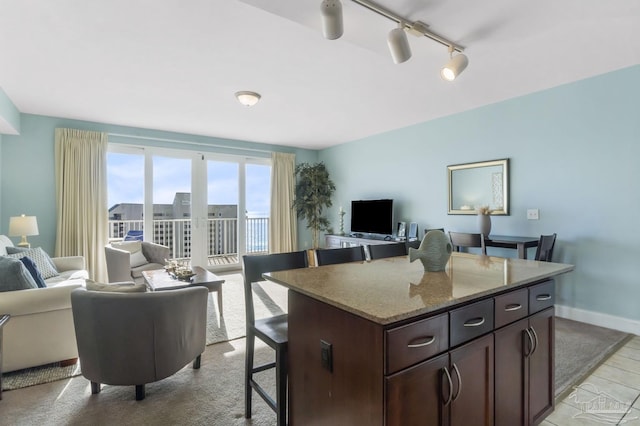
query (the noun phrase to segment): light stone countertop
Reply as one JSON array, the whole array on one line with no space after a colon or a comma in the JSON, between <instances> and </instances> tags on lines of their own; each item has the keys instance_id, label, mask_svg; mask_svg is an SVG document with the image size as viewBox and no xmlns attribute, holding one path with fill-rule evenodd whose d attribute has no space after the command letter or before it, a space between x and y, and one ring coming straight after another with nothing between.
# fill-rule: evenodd
<instances>
[{"instance_id":1,"label":"light stone countertop","mask_svg":"<svg viewBox=\"0 0 640 426\"><path fill-rule=\"evenodd\" d=\"M267 273L265 278L301 293L382 325L386 325L501 292L574 270L574 265L457 253L453 253L444 272L424 272L420 261L410 263L407 256L396 257L364 262L358 262Z\"/></svg>"}]
</instances>

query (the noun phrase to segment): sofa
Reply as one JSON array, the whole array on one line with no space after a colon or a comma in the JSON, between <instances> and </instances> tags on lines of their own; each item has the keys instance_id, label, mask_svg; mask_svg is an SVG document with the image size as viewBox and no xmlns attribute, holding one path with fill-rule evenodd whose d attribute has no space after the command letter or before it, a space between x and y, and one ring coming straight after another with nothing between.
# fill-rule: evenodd
<instances>
[{"instance_id":1,"label":"sofa","mask_svg":"<svg viewBox=\"0 0 640 426\"><path fill-rule=\"evenodd\" d=\"M78 355L71 306L70 294L72 290L84 286L89 273L85 270L85 262L83 256L73 256L69 257L54 257L50 259L58 274L44 280L46 287L0 292L0 313L11 315L10 321L3 326L2 372L7 372L62 361L77 360ZM7 256L7 247L13 247L11 240L4 235L0 235L0 256Z\"/></svg>"}]
</instances>

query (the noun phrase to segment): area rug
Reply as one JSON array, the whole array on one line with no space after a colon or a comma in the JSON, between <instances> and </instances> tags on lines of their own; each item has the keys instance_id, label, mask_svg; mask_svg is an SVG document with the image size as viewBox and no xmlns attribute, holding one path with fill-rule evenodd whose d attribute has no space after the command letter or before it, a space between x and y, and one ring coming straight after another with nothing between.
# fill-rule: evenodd
<instances>
[{"instance_id":1,"label":"area rug","mask_svg":"<svg viewBox=\"0 0 640 426\"><path fill-rule=\"evenodd\" d=\"M223 315L218 314L217 293L211 293L208 300L207 345L223 342L240 338L245 336L245 312L243 278L241 272L223 273L216 274L225 279L223 286ZM80 364L62 367L57 363L2 374L2 390L11 390L41 384L76 376L81 374ZM254 286L254 303L256 318L258 318L285 313L287 306L287 292L284 287L270 282L263 282Z\"/></svg>"},{"instance_id":2,"label":"area rug","mask_svg":"<svg viewBox=\"0 0 640 426\"><path fill-rule=\"evenodd\" d=\"M555 321L555 396L559 397L565 392L571 390L572 385L580 382L633 336L623 332L557 317Z\"/></svg>"}]
</instances>

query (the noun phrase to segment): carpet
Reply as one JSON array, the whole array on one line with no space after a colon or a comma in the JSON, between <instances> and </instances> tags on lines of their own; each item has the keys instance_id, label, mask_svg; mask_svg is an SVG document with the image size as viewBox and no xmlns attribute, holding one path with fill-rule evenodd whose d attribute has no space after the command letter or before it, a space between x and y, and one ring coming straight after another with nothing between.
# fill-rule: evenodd
<instances>
[{"instance_id":1,"label":"carpet","mask_svg":"<svg viewBox=\"0 0 640 426\"><path fill-rule=\"evenodd\" d=\"M557 317L555 317L555 396L559 397L565 392L571 390L571 385L578 383L593 371L628 340L632 335L619 331Z\"/></svg>"},{"instance_id":2,"label":"carpet","mask_svg":"<svg viewBox=\"0 0 640 426\"><path fill-rule=\"evenodd\" d=\"M238 272L222 273L216 274L226 280L223 286L223 314L220 318L217 303L217 296L215 292L209 294L207 316L207 345L233 340L245 336L245 313L243 279L242 274ZM2 374L2 390L12 390L81 375L80 363L60 368L59 362L46 365ZM256 318L281 314L286 311L287 303L287 292L284 287L270 282L264 282L254 286L254 303Z\"/></svg>"}]
</instances>

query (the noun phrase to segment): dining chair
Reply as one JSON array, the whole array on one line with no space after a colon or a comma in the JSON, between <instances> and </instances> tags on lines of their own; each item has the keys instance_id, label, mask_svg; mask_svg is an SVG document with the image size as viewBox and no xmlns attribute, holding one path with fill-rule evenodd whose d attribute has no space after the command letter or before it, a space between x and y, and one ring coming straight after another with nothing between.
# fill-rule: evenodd
<instances>
[{"instance_id":1,"label":"dining chair","mask_svg":"<svg viewBox=\"0 0 640 426\"><path fill-rule=\"evenodd\" d=\"M254 283L264 281L263 273L292 269L306 268L308 264L307 252L303 251L262 255L243 255L243 262L246 321L245 383L245 418L251 418L252 406L252 389L258 394L277 415L277 425L286 425L287 417L288 334L288 314L282 314L265 318L255 319L252 288ZM254 374L267 370L275 367L276 375L276 396L275 401L254 379ZM254 366L254 350L256 337L275 350L275 361L258 366Z\"/></svg>"},{"instance_id":2,"label":"dining chair","mask_svg":"<svg viewBox=\"0 0 640 426\"><path fill-rule=\"evenodd\" d=\"M366 260L365 256L364 247L359 245L360 246L332 249L317 249L316 251L317 265L319 266L343 263L362 261Z\"/></svg>"},{"instance_id":3,"label":"dining chair","mask_svg":"<svg viewBox=\"0 0 640 426\"><path fill-rule=\"evenodd\" d=\"M541 235L537 247L535 256L535 260L539 261L552 262L552 256L556 238L556 233L550 235Z\"/></svg>"},{"instance_id":4,"label":"dining chair","mask_svg":"<svg viewBox=\"0 0 640 426\"><path fill-rule=\"evenodd\" d=\"M371 260L399 256L403 256L407 254L407 247L405 242L396 242L398 243L384 244L372 244L368 246L369 255Z\"/></svg>"},{"instance_id":5,"label":"dining chair","mask_svg":"<svg viewBox=\"0 0 640 426\"><path fill-rule=\"evenodd\" d=\"M483 255L486 255L486 248L483 234L479 233L469 233L449 232L451 243L455 250L459 252L461 247L474 248L480 248Z\"/></svg>"}]
</instances>

